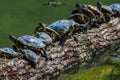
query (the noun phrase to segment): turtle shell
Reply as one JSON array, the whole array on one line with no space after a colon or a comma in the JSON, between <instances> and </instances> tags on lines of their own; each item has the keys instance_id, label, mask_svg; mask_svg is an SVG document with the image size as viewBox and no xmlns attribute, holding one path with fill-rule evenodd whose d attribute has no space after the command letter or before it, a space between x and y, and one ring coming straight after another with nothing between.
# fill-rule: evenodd
<instances>
[{"instance_id":1,"label":"turtle shell","mask_svg":"<svg viewBox=\"0 0 120 80\"><path fill-rule=\"evenodd\" d=\"M113 12L118 13L120 14L120 4L116 4L118 3L110 5L110 9L111 8Z\"/></svg>"},{"instance_id":2,"label":"turtle shell","mask_svg":"<svg viewBox=\"0 0 120 80\"><path fill-rule=\"evenodd\" d=\"M107 12L111 14L112 13L112 9L109 7L111 6L103 5L103 13L106 8L106 11L109 11Z\"/></svg>"},{"instance_id":3,"label":"turtle shell","mask_svg":"<svg viewBox=\"0 0 120 80\"><path fill-rule=\"evenodd\" d=\"M68 19L71 19L74 20L75 22L73 22L73 24L77 25L76 23L79 23L79 24L88 24L90 20L89 20L89 17L86 16L86 15L83 14L77 13L76 14L73 14L68 17ZM78 25L79 27L80 25ZM75 22L77 22L75 23Z\"/></svg>"},{"instance_id":4,"label":"turtle shell","mask_svg":"<svg viewBox=\"0 0 120 80\"><path fill-rule=\"evenodd\" d=\"M87 5L87 8L93 12L94 14L98 16L99 17L104 15L96 8L96 7L91 5Z\"/></svg>"},{"instance_id":5,"label":"turtle shell","mask_svg":"<svg viewBox=\"0 0 120 80\"><path fill-rule=\"evenodd\" d=\"M0 56L9 57L15 57L19 54L13 50L14 49L8 48L0 48Z\"/></svg>"},{"instance_id":6,"label":"turtle shell","mask_svg":"<svg viewBox=\"0 0 120 80\"><path fill-rule=\"evenodd\" d=\"M50 28L54 30L61 35L63 35L67 33L69 31L70 27L76 24L73 20L59 20L49 25L48 28Z\"/></svg>"},{"instance_id":7,"label":"turtle shell","mask_svg":"<svg viewBox=\"0 0 120 80\"><path fill-rule=\"evenodd\" d=\"M37 32L37 34L35 36L41 40L42 42L47 43L48 43L48 44L52 42L52 39L51 38L47 33L43 32Z\"/></svg>"},{"instance_id":8,"label":"turtle shell","mask_svg":"<svg viewBox=\"0 0 120 80\"><path fill-rule=\"evenodd\" d=\"M38 57L35 53L35 52L32 51L27 49L21 49L21 53L23 53L26 59L32 62L36 65L38 62Z\"/></svg>"},{"instance_id":9,"label":"turtle shell","mask_svg":"<svg viewBox=\"0 0 120 80\"><path fill-rule=\"evenodd\" d=\"M26 36L22 36L18 38L19 41L24 44L24 45L33 47L37 49L38 48L44 48L45 46L43 42L39 39L33 36L25 35Z\"/></svg>"}]
</instances>

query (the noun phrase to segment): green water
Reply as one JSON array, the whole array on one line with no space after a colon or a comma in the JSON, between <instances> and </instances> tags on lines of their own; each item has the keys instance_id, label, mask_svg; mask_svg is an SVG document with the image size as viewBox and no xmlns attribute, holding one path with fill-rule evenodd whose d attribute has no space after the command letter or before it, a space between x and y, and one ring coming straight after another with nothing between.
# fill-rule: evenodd
<instances>
[{"instance_id":1,"label":"green water","mask_svg":"<svg viewBox=\"0 0 120 80\"><path fill-rule=\"evenodd\" d=\"M58 0L56 1L61 1L67 4L65 5L67 6L56 7L44 6L41 4L49 2L47 1L49 0L0 0L0 47L11 47L11 46L13 43L9 40L8 35L11 34L17 36L17 37L23 35L33 35L33 31L36 26L37 26L39 22L43 22L49 24L57 20L61 19L65 19L69 16L71 12L74 8L74 6L76 2L80 2L82 3L96 5L97 0ZM119 3L120 1L118 0L103 0L102 2L105 4Z\"/></svg>"}]
</instances>

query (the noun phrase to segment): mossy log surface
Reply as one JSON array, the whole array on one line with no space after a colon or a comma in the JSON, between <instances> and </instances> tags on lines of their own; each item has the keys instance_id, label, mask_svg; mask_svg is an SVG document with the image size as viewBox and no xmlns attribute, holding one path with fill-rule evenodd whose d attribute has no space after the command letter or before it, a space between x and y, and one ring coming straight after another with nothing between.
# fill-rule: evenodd
<instances>
[{"instance_id":1,"label":"mossy log surface","mask_svg":"<svg viewBox=\"0 0 120 80\"><path fill-rule=\"evenodd\" d=\"M120 37L120 18L112 18L110 22L102 24L99 28L93 28L84 32L76 32L75 34L76 38L77 36L78 42L75 42L74 39L68 39L63 47L59 46L57 42L55 47L49 46L47 50L47 53L51 56L53 60L49 61L46 62L44 58L40 57L39 60L40 61L39 68L37 69L33 69L35 68L31 67L30 63L29 63L23 59L16 58L12 59L6 59L0 58L0 80L49 80L50 77L59 74L66 69L70 68L71 67L79 62L89 61L91 58L96 57L97 54L98 56L98 51L102 50L103 49L108 49L110 48L105 48L108 46L114 43L114 44L119 41Z\"/></svg>"}]
</instances>

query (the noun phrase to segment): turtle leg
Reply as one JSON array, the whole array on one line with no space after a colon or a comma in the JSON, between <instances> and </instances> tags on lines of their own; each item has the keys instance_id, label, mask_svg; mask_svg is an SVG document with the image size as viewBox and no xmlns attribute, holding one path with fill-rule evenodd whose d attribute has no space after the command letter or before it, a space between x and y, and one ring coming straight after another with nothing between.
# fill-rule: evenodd
<instances>
[{"instance_id":1,"label":"turtle leg","mask_svg":"<svg viewBox=\"0 0 120 80\"><path fill-rule=\"evenodd\" d=\"M59 44L60 46L64 46L64 45L66 41L66 35L65 35L61 37L64 37L59 39Z\"/></svg>"},{"instance_id":2,"label":"turtle leg","mask_svg":"<svg viewBox=\"0 0 120 80\"><path fill-rule=\"evenodd\" d=\"M43 49L42 49L44 54L41 54L42 57L45 57L46 61L51 60L53 59L47 54L47 53L44 47Z\"/></svg>"},{"instance_id":3,"label":"turtle leg","mask_svg":"<svg viewBox=\"0 0 120 80\"><path fill-rule=\"evenodd\" d=\"M104 13L105 21L105 22L109 22L110 20L110 15L106 13Z\"/></svg>"},{"instance_id":4,"label":"turtle leg","mask_svg":"<svg viewBox=\"0 0 120 80\"><path fill-rule=\"evenodd\" d=\"M70 26L69 31L66 33L64 35L61 39L59 45L64 46L64 45L66 41L66 39L68 39L72 38L72 35L74 30L74 26Z\"/></svg>"}]
</instances>

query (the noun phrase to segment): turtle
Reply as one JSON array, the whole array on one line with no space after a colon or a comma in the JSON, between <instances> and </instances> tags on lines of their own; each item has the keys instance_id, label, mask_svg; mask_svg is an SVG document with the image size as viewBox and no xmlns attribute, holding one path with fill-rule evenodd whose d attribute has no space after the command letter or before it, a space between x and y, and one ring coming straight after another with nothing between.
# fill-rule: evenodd
<instances>
[{"instance_id":1,"label":"turtle","mask_svg":"<svg viewBox=\"0 0 120 80\"><path fill-rule=\"evenodd\" d=\"M98 10L100 10L103 14L108 13L110 15L114 14L113 13L112 9L108 6L107 5L103 5L101 2L97 2L97 6Z\"/></svg>"},{"instance_id":2,"label":"turtle","mask_svg":"<svg viewBox=\"0 0 120 80\"><path fill-rule=\"evenodd\" d=\"M94 11L93 13L90 9L88 9L86 5L85 7L85 5L80 3L76 3L76 9L77 7L76 12L76 13L75 12L74 10L72 13L73 14L74 13L75 14L77 13L83 14L87 16L89 18L90 24L88 25L95 26L99 27L99 24L97 24L97 18L95 14L94 15Z\"/></svg>"},{"instance_id":3,"label":"turtle","mask_svg":"<svg viewBox=\"0 0 120 80\"><path fill-rule=\"evenodd\" d=\"M80 3L76 3L75 7L76 5L76 9L72 11L72 15L73 14L79 13L84 14L91 18L92 20L92 18L96 18L96 17L92 11L88 9L87 8L84 4Z\"/></svg>"},{"instance_id":4,"label":"turtle","mask_svg":"<svg viewBox=\"0 0 120 80\"><path fill-rule=\"evenodd\" d=\"M120 4L116 3L115 4L111 4L110 7L112 10L114 14L112 15L115 16L120 17Z\"/></svg>"},{"instance_id":5,"label":"turtle","mask_svg":"<svg viewBox=\"0 0 120 80\"><path fill-rule=\"evenodd\" d=\"M59 1L55 2L57 1L51 1L47 3L42 4L44 5L42 6L46 6L46 5L55 7L65 5L65 3L61 2L57 2Z\"/></svg>"},{"instance_id":6,"label":"turtle","mask_svg":"<svg viewBox=\"0 0 120 80\"><path fill-rule=\"evenodd\" d=\"M34 34L36 34L36 32L44 32L49 35L52 39L54 41L58 38L62 37L59 35L61 34L59 34L54 30L50 28L47 27L48 25L44 23L39 23L39 26L36 27L34 31Z\"/></svg>"},{"instance_id":7,"label":"turtle","mask_svg":"<svg viewBox=\"0 0 120 80\"><path fill-rule=\"evenodd\" d=\"M39 39L33 36L28 35L24 35L17 38L15 36L11 35L9 35L9 39L13 42L14 42L15 45L14 46L15 48L14 49L18 48L25 49L29 49L35 51L37 53L41 53L41 56L45 57L46 61L49 59L48 56L48 55L45 50L45 44Z\"/></svg>"},{"instance_id":8,"label":"turtle","mask_svg":"<svg viewBox=\"0 0 120 80\"><path fill-rule=\"evenodd\" d=\"M66 19L68 20L65 19L61 19L63 20L58 20L47 26L50 28L54 30L62 36L68 35L66 36L72 36L72 34L73 32L78 30L82 28L83 27L85 26L82 24L80 24L71 19ZM70 17L69 16L69 18L70 18Z\"/></svg>"},{"instance_id":9,"label":"turtle","mask_svg":"<svg viewBox=\"0 0 120 80\"><path fill-rule=\"evenodd\" d=\"M96 17L97 23L99 24L107 22L105 20L105 18L103 14L103 13L98 10L97 7L90 5L86 5L87 9L91 10L94 14Z\"/></svg>"},{"instance_id":10,"label":"turtle","mask_svg":"<svg viewBox=\"0 0 120 80\"><path fill-rule=\"evenodd\" d=\"M5 47L7 48L0 48L0 55L1 57L14 58L20 55L18 54L20 53L18 53L11 48Z\"/></svg>"},{"instance_id":11,"label":"turtle","mask_svg":"<svg viewBox=\"0 0 120 80\"><path fill-rule=\"evenodd\" d=\"M49 45L54 45L54 44L51 37L46 33L44 32L38 32L36 30L34 36L40 39L44 44Z\"/></svg>"},{"instance_id":12,"label":"turtle","mask_svg":"<svg viewBox=\"0 0 120 80\"><path fill-rule=\"evenodd\" d=\"M61 41L61 43L66 41L66 39L68 39L72 37L76 40L74 36L72 35L74 31L75 30L76 30L80 29L82 25L79 24L72 20L68 20L62 19L64 20L58 20L54 22L46 27L42 27L45 28L50 29L46 31L50 31L50 30L55 31L58 35L59 33L59 37L54 38L55 40L53 41ZM39 29L35 31L39 31L43 32L41 31L45 29L41 29L40 25L39 27L35 28L37 29ZM47 35L51 35L51 33L50 32L46 32L49 34Z\"/></svg>"},{"instance_id":13,"label":"turtle","mask_svg":"<svg viewBox=\"0 0 120 80\"><path fill-rule=\"evenodd\" d=\"M63 20L58 20L49 25L48 24L48 28L50 28L54 30L58 33L60 34L61 38L58 39L63 42L60 43L64 43L66 40L67 39L71 39L72 38L77 42L78 42L77 38L75 36L74 34L73 36L74 32L75 32L82 29L84 26L85 28L84 24L79 24L73 20L69 19L71 20L66 19L68 20L65 19L61 19Z\"/></svg>"},{"instance_id":14,"label":"turtle","mask_svg":"<svg viewBox=\"0 0 120 80\"><path fill-rule=\"evenodd\" d=\"M37 65L39 64L38 57L34 51L27 49L19 49L18 51L22 54L24 59L25 59L31 63L33 67L37 68L38 66Z\"/></svg>"},{"instance_id":15,"label":"turtle","mask_svg":"<svg viewBox=\"0 0 120 80\"><path fill-rule=\"evenodd\" d=\"M114 14L112 10L109 6L105 5L104 4L103 6L101 2L97 2L97 7L99 11L101 11L104 16L106 20L106 22L110 21L110 17Z\"/></svg>"}]
</instances>

